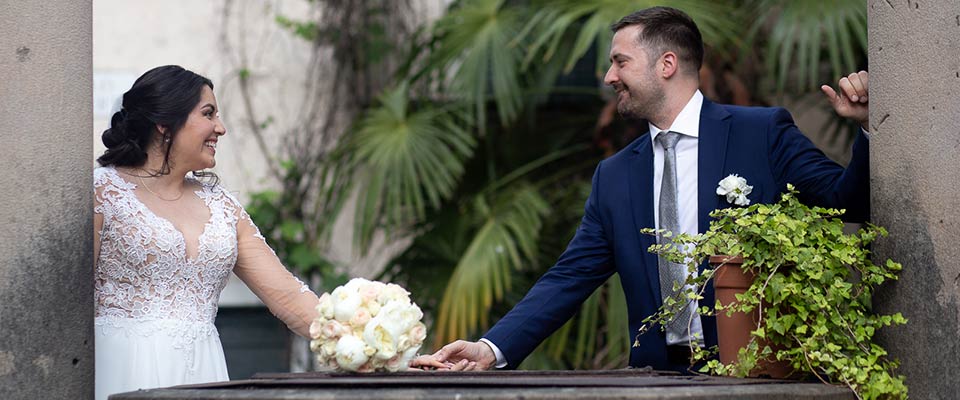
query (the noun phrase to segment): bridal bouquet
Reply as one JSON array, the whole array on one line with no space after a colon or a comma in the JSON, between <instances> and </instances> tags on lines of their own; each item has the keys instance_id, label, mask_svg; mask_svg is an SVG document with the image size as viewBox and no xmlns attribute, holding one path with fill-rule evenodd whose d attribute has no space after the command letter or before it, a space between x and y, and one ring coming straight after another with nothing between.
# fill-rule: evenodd
<instances>
[{"instance_id":1,"label":"bridal bouquet","mask_svg":"<svg viewBox=\"0 0 960 400\"><path fill-rule=\"evenodd\" d=\"M416 355L426 336L426 326L420 321L423 315L419 307L410 300L408 292L398 285L355 278L331 292L322 294L317 309L320 316L310 325L311 348L322 365L335 370L360 372L389 371L393 372L406 369L409 362Z\"/></svg>"}]
</instances>

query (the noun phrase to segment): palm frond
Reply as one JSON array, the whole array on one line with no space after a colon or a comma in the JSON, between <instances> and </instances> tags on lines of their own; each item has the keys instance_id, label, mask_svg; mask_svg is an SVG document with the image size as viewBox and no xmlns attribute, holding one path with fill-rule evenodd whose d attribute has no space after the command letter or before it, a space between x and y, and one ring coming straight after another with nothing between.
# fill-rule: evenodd
<instances>
[{"instance_id":1,"label":"palm frond","mask_svg":"<svg viewBox=\"0 0 960 400\"><path fill-rule=\"evenodd\" d=\"M478 197L472 206L478 215L484 216L476 234L455 268L440 303L435 340L439 344L465 337L478 329L489 325L489 311L494 302L502 300L505 292L512 290L511 271L522 268L535 258L542 220L550 207L534 188L526 184L518 184L504 189L491 203L483 196Z\"/></svg>"},{"instance_id":2,"label":"palm frond","mask_svg":"<svg viewBox=\"0 0 960 400\"><path fill-rule=\"evenodd\" d=\"M425 63L424 70L441 72L454 71L446 93L472 104L482 132L486 118L486 103L490 98L494 100L501 123L505 125L514 120L523 105L521 72L519 67L522 59L522 49L517 43L522 28L521 15L516 8L506 7L503 0L472 0L461 2L436 22L432 33L435 39L430 54ZM421 71L420 76L429 76Z\"/></svg>"},{"instance_id":3,"label":"palm frond","mask_svg":"<svg viewBox=\"0 0 960 400\"><path fill-rule=\"evenodd\" d=\"M823 2L818 0L757 0L751 3L752 9L760 10L752 31L765 34L766 48L764 54L768 71L773 77L776 92L781 95L789 86L804 90L815 90L822 82L820 65L825 61L830 65L831 79L838 78L847 72L853 72L857 66L856 56L863 53L866 48L866 9L860 0L839 0L831 3L829 11L823 11ZM794 84L788 85L791 80Z\"/></svg>"},{"instance_id":4,"label":"palm frond","mask_svg":"<svg viewBox=\"0 0 960 400\"><path fill-rule=\"evenodd\" d=\"M355 243L365 252L376 229L380 227L398 227L423 218L427 207L438 208L442 200L450 196L464 171L464 162L472 156L476 141L468 130L469 124L456 117L456 113L438 107L423 107L417 111L411 111L408 97L408 85L404 83L380 97L380 106L369 111L359 123L356 133L348 147L353 154L356 165L356 178L366 182L365 190L361 193L356 213Z\"/></svg>"},{"instance_id":5,"label":"palm frond","mask_svg":"<svg viewBox=\"0 0 960 400\"><path fill-rule=\"evenodd\" d=\"M537 3L538 12L529 20L532 41L529 47L524 65L529 65L536 57L540 57L539 62L549 62L558 51L559 46L567 46L563 36L570 30L576 31L576 38L572 45L572 49L564 62L565 72L569 72L577 61L583 57L592 46L597 47L596 72L599 77L608 65L607 59L609 47L613 34L610 30L610 26L624 16L640 9L657 5L662 2L651 0L603 0L588 2L573 0L545 0ZM722 3L691 0L675 0L669 5L687 12L696 22L706 42L718 47L737 42L739 28L734 20L729 18L731 7Z\"/></svg>"}]
</instances>

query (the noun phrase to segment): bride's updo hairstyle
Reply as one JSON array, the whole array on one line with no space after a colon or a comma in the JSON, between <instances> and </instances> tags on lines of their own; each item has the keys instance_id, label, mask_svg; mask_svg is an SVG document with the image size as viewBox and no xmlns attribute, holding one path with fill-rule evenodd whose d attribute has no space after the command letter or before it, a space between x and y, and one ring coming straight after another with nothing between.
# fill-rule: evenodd
<instances>
[{"instance_id":1,"label":"bride's updo hairstyle","mask_svg":"<svg viewBox=\"0 0 960 400\"><path fill-rule=\"evenodd\" d=\"M159 175L171 172L168 163L172 143L177 133L185 124L191 112L200 101L203 85L213 89L213 84L209 79L178 66L169 65L154 68L143 74L123 96L121 109L112 116L110 128L104 131L102 140L107 149L97 160L101 166L142 167L147 160L147 150L153 140L158 140L165 157ZM163 135L157 130L158 125L165 128Z\"/></svg>"}]
</instances>

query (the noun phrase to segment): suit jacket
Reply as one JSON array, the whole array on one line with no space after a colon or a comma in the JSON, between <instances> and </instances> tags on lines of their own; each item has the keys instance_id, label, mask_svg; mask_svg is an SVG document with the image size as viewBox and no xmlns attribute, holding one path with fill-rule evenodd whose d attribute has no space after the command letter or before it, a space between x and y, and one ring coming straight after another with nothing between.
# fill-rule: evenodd
<instances>
[{"instance_id":1,"label":"suit jacket","mask_svg":"<svg viewBox=\"0 0 960 400\"><path fill-rule=\"evenodd\" d=\"M653 169L653 150L648 131L617 154L601 162L596 169L581 223L574 237L555 265L543 275L523 299L484 336L499 347L511 367L515 368L548 336L570 318L589 295L616 272L620 276L628 307L629 329L633 338L644 318L654 313L661 305L657 256L646 251L655 241L654 236L641 234L641 228L654 228ZM800 200L807 204L846 209L845 220L865 221L869 214L869 187L868 140L862 132L855 140L851 163L845 168L830 160L799 131L788 112L781 108L742 107L716 104L704 99L701 111L698 157L698 226L700 233L708 230L711 210L731 205L715 192L720 180L730 174L739 174L754 188L748 197L752 202L774 203L790 182L798 188ZM656 369L673 369L667 361L665 334L659 330L652 330L639 337L640 347L632 347L629 364L636 367L651 366ZM702 317L706 346L717 344L715 318ZM715 299L712 287L707 287L702 305L712 305Z\"/></svg>"}]
</instances>

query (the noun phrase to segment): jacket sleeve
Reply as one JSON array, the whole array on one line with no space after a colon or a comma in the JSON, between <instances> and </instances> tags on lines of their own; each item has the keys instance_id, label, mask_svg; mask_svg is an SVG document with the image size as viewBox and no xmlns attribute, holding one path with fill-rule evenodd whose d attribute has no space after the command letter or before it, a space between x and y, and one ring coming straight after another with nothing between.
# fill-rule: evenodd
<instances>
[{"instance_id":1,"label":"jacket sleeve","mask_svg":"<svg viewBox=\"0 0 960 400\"><path fill-rule=\"evenodd\" d=\"M801 133L786 110L779 108L773 113L771 121L768 125L768 140L771 168L778 187L784 190L787 183L793 184L799 192L799 199L807 204L847 210L842 219L849 222L863 222L867 220L870 212L869 181L869 141L861 130L854 143L851 161L846 169L825 156L808 138Z\"/></svg>"},{"instance_id":2,"label":"jacket sleeve","mask_svg":"<svg viewBox=\"0 0 960 400\"><path fill-rule=\"evenodd\" d=\"M591 193L586 203L584 215L574 237L556 264L541 277L521 301L490 330L484 336L501 350L508 363L507 368L516 368L539 344L568 320L588 297L614 273L612 245L603 227L599 202L600 190L599 185L601 169L599 165L594 175Z\"/></svg>"}]
</instances>

